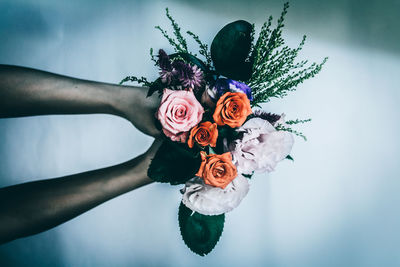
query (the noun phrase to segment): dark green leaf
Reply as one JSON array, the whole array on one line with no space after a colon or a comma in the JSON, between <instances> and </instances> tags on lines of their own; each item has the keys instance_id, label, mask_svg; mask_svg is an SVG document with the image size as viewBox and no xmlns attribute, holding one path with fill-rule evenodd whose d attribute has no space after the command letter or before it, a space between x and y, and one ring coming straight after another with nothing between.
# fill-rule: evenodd
<instances>
[{"instance_id":1,"label":"dark green leaf","mask_svg":"<svg viewBox=\"0 0 400 267\"><path fill-rule=\"evenodd\" d=\"M294 159L289 155L285 158L292 161L294 161Z\"/></svg>"},{"instance_id":2,"label":"dark green leaf","mask_svg":"<svg viewBox=\"0 0 400 267\"><path fill-rule=\"evenodd\" d=\"M170 59L172 60L178 57L182 58L185 62L191 64L191 65L195 65L199 68L204 72L208 72L209 70L205 63L203 61L196 57L188 53L184 53L180 52L181 53L176 53L169 55Z\"/></svg>"},{"instance_id":3,"label":"dark green leaf","mask_svg":"<svg viewBox=\"0 0 400 267\"><path fill-rule=\"evenodd\" d=\"M252 62L246 61L251 49L253 26L248 22L243 20L239 20L228 24L221 29L214 38L211 45L211 55L216 71L221 74L232 79L245 81L251 77L252 67Z\"/></svg>"},{"instance_id":4,"label":"dark green leaf","mask_svg":"<svg viewBox=\"0 0 400 267\"><path fill-rule=\"evenodd\" d=\"M174 185L181 184L194 177L200 166L201 160L198 151L195 149L189 149L186 144L181 144L168 141L164 141L157 152L150 165L148 171L148 176L152 179L158 182L168 182Z\"/></svg>"},{"instance_id":5,"label":"dark green leaf","mask_svg":"<svg viewBox=\"0 0 400 267\"><path fill-rule=\"evenodd\" d=\"M179 208L179 212L178 217L181 234L184 241L187 246L195 253L201 256L203 256L211 252L219 240L223 230L225 218L225 214L218 215L214 216L209 216L200 214L191 210L181 203Z\"/></svg>"},{"instance_id":6,"label":"dark green leaf","mask_svg":"<svg viewBox=\"0 0 400 267\"><path fill-rule=\"evenodd\" d=\"M242 176L247 177L245 178L251 179L254 173L254 172L251 174L242 174Z\"/></svg>"},{"instance_id":7,"label":"dark green leaf","mask_svg":"<svg viewBox=\"0 0 400 267\"><path fill-rule=\"evenodd\" d=\"M216 154L221 154L225 152L226 152L226 150L224 146L224 139L226 139L228 144L230 144L236 139L237 139L240 133L236 131L237 130L228 126L221 126L223 127L218 127L218 136L216 148L214 150L218 153Z\"/></svg>"},{"instance_id":8,"label":"dark green leaf","mask_svg":"<svg viewBox=\"0 0 400 267\"><path fill-rule=\"evenodd\" d=\"M149 89L147 95L147 97L150 97L153 93L157 91L161 94L163 89L165 88L165 85L162 83L161 78L159 78L157 79L149 85Z\"/></svg>"}]
</instances>

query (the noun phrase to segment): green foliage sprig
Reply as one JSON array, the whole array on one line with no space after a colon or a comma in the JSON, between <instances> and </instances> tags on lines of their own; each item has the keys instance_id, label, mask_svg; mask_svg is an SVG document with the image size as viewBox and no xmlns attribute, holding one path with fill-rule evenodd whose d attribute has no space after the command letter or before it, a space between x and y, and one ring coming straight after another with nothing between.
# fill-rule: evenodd
<instances>
[{"instance_id":1,"label":"green foliage sprig","mask_svg":"<svg viewBox=\"0 0 400 267\"><path fill-rule=\"evenodd\" d=\"M153 48L150 48L150 56L152 61L153 61L155 65L156 67L158 63L155 54L154 56L154 52Z\"/></svg>"},{"instance_id":2,"label":"green foliage sprig","mask_svg":"<svg viewBox=\"0 0 400 267\"><path fill-rule=\"evenodd\" d=\"M308 61L304 60L297 63L295 61L305 42L307 36L304 36L298 47L293 49L286 46L282 35L283 23L289 4L285 2L284 7L275 29L271 29L273 19L271 15L266 23L263 24L258 38L254 47L252 55L253 59L253 71L252 76L247 83L252 89L254 99L251 106L256 106L262 103L267 102L273 97L285 97L289 91L294 91L299 84L319 73L322 67L326 62L328 58L324 58L320 64L314 63L306 67Z\"/></svg>"},{"instance_id":3,"label":"green foliage sprig","mask_svg":"<svg viewBox=\"0 0 400 267\"><path fill-rule=\"evenodd\" d=\"M210 68L212 66L212 62L211 55L208 48L208 45L203 43L200 39L199 36L190 31L187 31L187 34L191 36L199 46L200 50L199 49L199 54L203 56L206 60L207 66Z\"/></svg>"},{"instance_id":4,"label":"green foliage sprig","mask_svg":"<svg viewBox=\"0 0 400 267\"><path fill-rule=\"evenodd\" d=\"M278 124L275 128L276 130L281 131L286 131L291 133L304 139L304 141L307 141L307 139L305 135L304 134L289 127L284 126L280 124Z\"/></svg>"},{"instance_id":5,"label":"green foliage sprig","mask_svg":"<svg viewBox=\"0 0 400 267\"><path fill-rule=\"evenodd\" d=\"M278 124L275 128L277 129L275 130L287 131L296 135L304 139L304 141L308 141L307 140L306 136L302 133L291 128L292 127L287 127L281 124ZM303 120L297 119L293 120L289 120L285 122L286 125L290 125L303 124L311 121L311 119L305 119Z\"/></svg>"},{"instance_id":6,"label":"green foliage sprig","mask_svg":"<svg viewBox=\"0 0 400 267\"><path fill-rule=\"evenodd\" d=\"M174 31L173 32L176 38L176 40L168 35L167 31L162 28L159 26L155 26L155 28L159 30L162 34L169 42L174 48L175 52L188 53L190 53L188 51L186 39L182 36L180 27L169 13L169 9L167 7L166 10L166 15L169 20Z\"/></svg>"},{"instance_id":7,"label":"green foliage sprig","mask_svg":"<svg viewBox=\"0 0 400 267\"><path fill-rule=\"evenodd\" d=\"M166 15L170 22L173 29L173 32L175 39L169 36L166 30L165 30L159 26L154 27L159 30L162 34L168 41L174 49L175 52L180 53L185 53L190 54L194 56L198 55L191 53L188 49L187 42L181 33L181 29L178 24L175 20L170 14L168 8L166 8ZM212 61L210 52L207 44L203 43L200 39L198 35L195 34L191 31L187 31L186 33L193 38L195 42L199 45L199 54L204 57L208 68L212 68ZM151 52L153 62L154 61L153 56Z\"/></svg>"},{"instance_id":8,"label":"green foliage sprig","mask_svg":"<svg viewBox=\"0 0 400 267\"><path fill-rule=\"evenodd\" d=\"M130 81L131 82L137 82L139 84L143 84L145 86L149 86L153 83L151 82L149 82L146 77L127 76L122 80L121 80L119 84L121 85L126 82Z\"/></svg>"},{"instance_id":9,"label":"green foliage sprig","mask_svg":"<svg viewBox=\"0 0 400 267\"><path fill-rule=\"evenodd\" d=\"M308 118L310 119L300 120L299 119L293 120L289 120L285 122L286 124L290 125L301 124L306 123L311 121L313 119Z\"/></svg>"}]
</instances>

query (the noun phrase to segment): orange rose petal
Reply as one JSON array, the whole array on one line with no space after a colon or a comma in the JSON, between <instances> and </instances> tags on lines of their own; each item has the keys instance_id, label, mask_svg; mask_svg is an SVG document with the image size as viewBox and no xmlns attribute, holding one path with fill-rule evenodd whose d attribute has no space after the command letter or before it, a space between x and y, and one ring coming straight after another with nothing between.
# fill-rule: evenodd
<instances>
[{"instance_id":1,"label":"orange rose petal","mask_svg":"<svg viewBox=\"0 0 400 267\"><path fill-rule=\"evenodd\" d=\"M202 161L200 167L198 171L195 175L199 177L203 177L203 175L204 169L206 165L207 155L204 151L201 151L200 154Z\"/></svg>"},{"instance_id":2,"label":"orange rose petal","mask_svg":"<svg viewBox=\"0 0 400 267\"><path fill-rule=\"evenodd\" d=\"M243 124L247 117L247 116L251 114L251 109L249 100L245 94L241 92L237 92L231 93L232 92L227 92L218 100L215 111L213 115L213 118L217 125L227 125L233 128L239 127Z\"/></svg>"},{"instance_id":3,"label":"orange rose petal","mask_svg":"<svg viewBox=\"0 0 400 267\"><path fill-rule=\"evenodd\" d=\"M193 148L194 144L193 139L194 136L197 131L197 126L195 126L190 132L190 134L187 142L189 147L192 148Z\"/></svg>"},{"instance_id":4,"label":"orange rose petal","mask_svg":"<svg viewBox=\"0 0 400 267\"><path fill-rule=\"evenodd\" d=\"M218 137L218 132L217 125L218 124L214 123L210 126L210 132L214 133L213 134L210 141L210 146L215 148L216 144Z\"/></svg>"},{"instance_id":5,"label":"orange rose petal","mask_svg":"<svg viewBox=\"0 0 400 267\"><path fill-rule=\"evenodd\" d=\"M205 152L201 152L202 159L203 159L201 167L200 166L201 172L201 176L206 184L217 187L224 188L234 179L235 179L237 175L237 171L235 166L232 162L232 155L228 152L221 155L211 154L206 156Z\"/></svg>"}]
</instances>

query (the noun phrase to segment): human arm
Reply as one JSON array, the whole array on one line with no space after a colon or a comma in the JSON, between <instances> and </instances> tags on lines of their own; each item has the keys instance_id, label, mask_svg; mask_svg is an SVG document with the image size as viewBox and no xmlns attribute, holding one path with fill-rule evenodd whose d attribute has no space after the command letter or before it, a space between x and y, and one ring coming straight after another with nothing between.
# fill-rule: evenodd
<instances>
[{"instance_id":1,"label":"human arm","mask_svg":"<svg viewBox=\"0 0 400 267\"><path fill-rule=\"evenodd\" d=\"M0 118L56 114L87 114L102 113L120 116L129 120L137 128L146 134L153 136L159 136L160 132L155 126L154 119L154 115L159 104L159 99L155 93L152 97L146 98L147 91L145 87L123 86L74 78L29 68L14 66L0 64Z\"/></svg>"},{"instance_id":2,"label":"human arm","mask_svg":"<svg viewBox=\"0 0 400 267\"><path fill-rule=\"evenodd\" d=\"M56 226L81 214L99 205L104 202L122 194L152 182L147 176L147 169L161 142L160 140L156 140L147 152L129 161L115 166L68 176L57 178L37 181L6 187L0 189L0 244L19 238L24 237L42 232Z\"/></svg>"}]
</instances>

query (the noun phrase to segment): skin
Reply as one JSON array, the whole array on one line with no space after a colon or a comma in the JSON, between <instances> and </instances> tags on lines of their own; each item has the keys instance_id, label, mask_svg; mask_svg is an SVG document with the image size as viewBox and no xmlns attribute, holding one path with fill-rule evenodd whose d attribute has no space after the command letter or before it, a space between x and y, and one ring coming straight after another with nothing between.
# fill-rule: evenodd
<instances>
[{"instance_id":1,"label":"skin","mask_svg":"<svg viewBox=\"0 0 400 267\"><path fill-rule=\"evenodd\" d=\"M100 113L116 115L127 119L138 129L148 135L156 137L155 141L145 153L129 161L115 166L63 177L20 184L7 187L0 189L0 244L45 231L77 216L115 197L152 182L147 176L147 168L161 143L159 130L154 126L154 115L160 102L156 95L150 98L146 98L147 88L122 86L73 78L42 71L21 67L5 65L0 65L0 118L6 118L54 114L93 114Z\"/></svg>"},{"instance_id":2,"label":"skin","mask_svg":"<svg viewBox=\"0 0 400 267\"><path fill-rule=\"evenodd\" d=\"M6 118L28 116L58 114L89 114L102 113L115 115L123 117L130 121L135 127L144 133L156 137L160 137L160 132L154 125L154 115L159 105L159 99L156 93L152 97L146 98L147 88L140 87L124 86L72 78L43 71L27 68L0 64L0 118Z\"/></svg>"}]
</instances>

